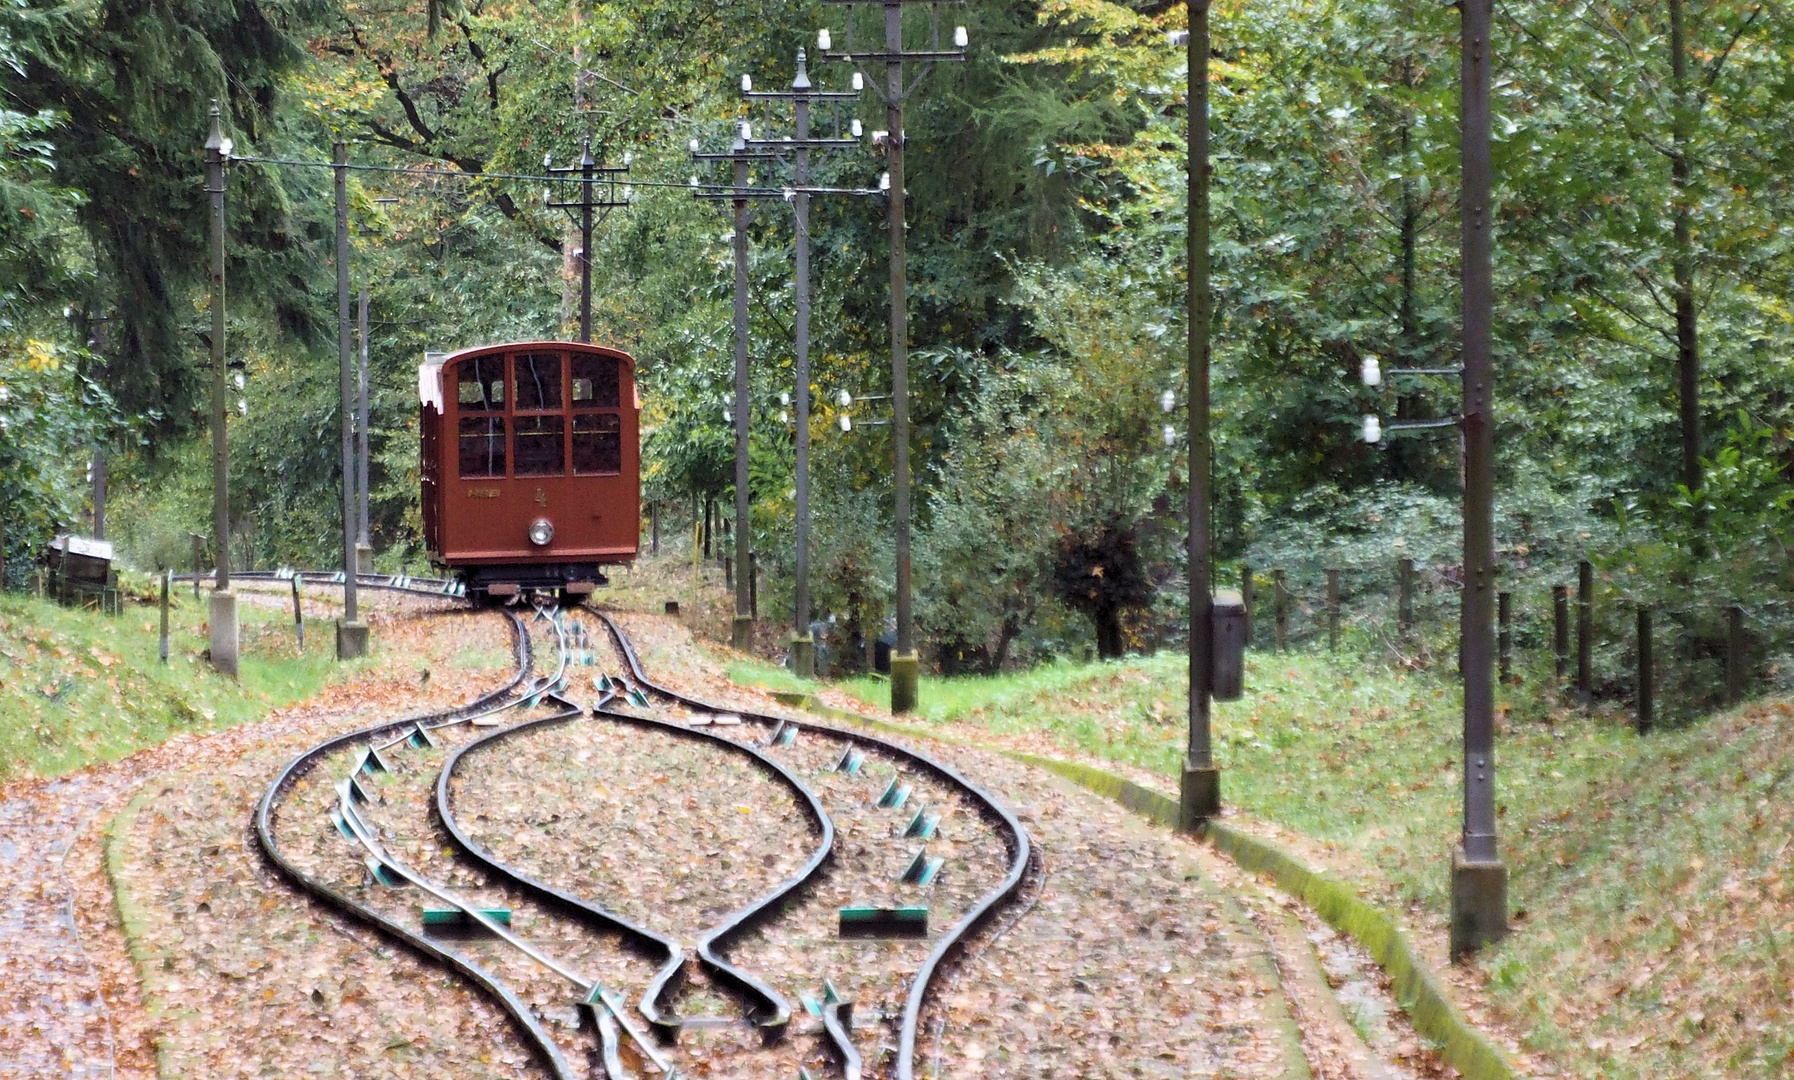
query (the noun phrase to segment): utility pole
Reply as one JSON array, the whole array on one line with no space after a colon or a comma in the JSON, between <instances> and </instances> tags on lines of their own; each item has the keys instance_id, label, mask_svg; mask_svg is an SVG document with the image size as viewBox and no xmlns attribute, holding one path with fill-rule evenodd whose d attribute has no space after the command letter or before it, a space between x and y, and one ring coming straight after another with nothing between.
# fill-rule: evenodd
<instances>
[{"instance_id":1,"label":"utility pole","mask_svg":"<svg viewBox=\"0 0 1794 1080\"><path fill-rule=\"evenodd\" d=\"M347 175L347 143L339 140L334 143L334 186L336 229L336 273L339 341L342 491L342 560L344 580L344 617L337 623L336 640L338 660L348 660L366 655L368 648L368 626L358 618L357 574L358 570L356 476L354 419L356 414L350 321L350 292Z\"/></svg>"},{"instance_id":2,"label":"utility pole","mask_svg":"<svg viewBox=\"0 0 1794 1080\"><path fill-rule=\"evenodd\" d=\"M370 539L369 516L369 374L370 356L369 333L369 288L364 284L360 291L357 320L358 324L359 361L357 366L358 392L357 415L357 471L356 488L358 505L356 557L358 571L371 572L373 568L373 551Z\"/></svg>"},{"instance_id":3,"label":"utility pole","mask_svg":"<svg viewBox=\"0 0 1794 1080\"><path fill-rule=\"evenodd\" d=\"M1208 0L1188 2L1187 67L1188 72L1187 255L1189 284L1186 301L1189 464L1187 563L1189 623L1188 658L1188 744L1180 781L1180 828L1192 832L1220 812L1219 771L1213 760L1211 730L1213 659L1213 615L1210 508L1211 457L1210 400L1211 311L1209 229L1208 75L1210 44Z\"/></svg>"},{"instance_id":4,"label":"utility pole","mask_svg":"<svg viewBox=\"0 0 1794 1080\"><path fill-rule=\"evenodd\" d=\"M1450 947L1453 958L1462 957L1507 935L1506 872L1497 847L1494 794L1492 645L1495 583L1493 540L1493 373L1491 351L1493 295L1492 283L1491 38L1493 0L1461 0L1462 151L1462 322L1463 396L1462 429L1465 469L1462 625L1464 701L1463 839L1453 854Z\"/></svg>"},{"instance_id":5,"label":"utility pole","mask_svg":"<svg viewBox=\"0 0 1794 1080\"><path fill-rule=\"evenodd\" d=\"M579 258L581 271L579 341L586 344L591 342L591 267L590 252L594 227L604 216L596 212L628 205L632 192L626 185L620 197L615 185L627 174L633 155L626 152L621 167L600 167L592 156L589 135L582 138L582 154L577 165L565 167L552 167L552 154L543 156L544 173L553 177L568 177L581 186L578 200L553 201L547 188L543 192L544 209L577 210L581 239ZM606 193L598 195L593 186L599 183L607 185Z\"/></svg>"},{"instance_id":6,"label":"utility pole","mask_svg":"<svg viewBox=\"0 0 1794 1080\"><path fill-rule=\"evenodd\" d=\"M794 211L794 283L797 311L795 330L795 532L794 631L791 643L791 669L799 678L814 678L814 639L810 631L811 613L809 585L809 526L810 381L809 330L811 312L809 206L813 194L871 194L861 190L818 189L811 186L811 151L856 145L862 127L857 119L851 122L853 137L840 139L837 115L836 138L812 138L810 109L815 102L857 102L864 77L854 73L855 92L826 92L814 90L807 73L807 53L798 49L796 74L788 92L743 92L748 100L790 100L794 106L795 138L744 140L747 146L793 154L793 187L788 190Z\"/></svg>"},{"instance_id":7,"label":"utility pole","mask_svg":"<svg viewBox=\"0 0 1794 1080\"><path fill-rule=\"evenodd\" d=\"M876 4L883 9L883 50L855 53L850 38L846 51L825 53L827 59L884 65L884 84L880 94L886 107L888 130L885 142L888 164L888 225L890 252L890 342L892 362L895 521L896 648L891 658L891 709L894 714L908 713L916 708L918 692L918 658L914 640L911 577L911 485L909 455L909 396L908 392L903 103L912 89L904 86L903 67L905 60L931 65L938 60L963 61L968 37L963 25L954 29L954 49L942 51L938 44L938 16L932 19L935 40L933 49L904 51L902 18L906 0L835 0L846 5ZM902 1049L902 1061L908 1062L912 1047Z\"/></svg>"},{"instance_id":8,"label":"utility pole","mask_svg":"<svg viewBox=\"0 0 1794 1080\"><path fill-rule=\"evenodd\" d=\"M207 161L207 186L212 210L211 297L211 356L213 367L213 431L214 485L213 514L215 565L215 584L209 600L210 657L214 669L235 679L239 669L239 628L236 598L229 585L229 531L227 397L228 370L225 343L225 224L226 166L234 146L231 140L223 136L219 104L214 98L210 112L210 130L204 147Z\"/></svg>"},{"instance_id":9,"label":"utility pole","mask_svg":"<svg viewBox=\"0 0 1794 1080\"><path fill-rule=\"evenodd\" d=\"M748 337L747 198L739 193L732 201L734 280L734 371L735 499L734 574L735 608L732 629L732 646L741 653L751 651L753 622L748 577L750 572L751 528L749 521L749 427L750 413L748 365ZM733 184L738 193L747 187L748 158L738 151L733 162ZM745 150L746 131L734 144L737 151Z\"/></svg>"}]
</instances>

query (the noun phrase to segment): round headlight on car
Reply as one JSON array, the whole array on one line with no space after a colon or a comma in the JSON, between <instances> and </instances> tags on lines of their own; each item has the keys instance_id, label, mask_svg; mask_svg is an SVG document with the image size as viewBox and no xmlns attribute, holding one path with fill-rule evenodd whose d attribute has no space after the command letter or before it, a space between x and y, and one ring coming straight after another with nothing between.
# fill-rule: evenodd
<instances>
[{"instance_id":1,"label":"round headlight on car","mask_svg":"<svg viewBox=\"0 0 1794 1080\"><path fill-rule=\"evenodd\" d=\"M552 523L543 517L532 522L528 531L528 536L531 543L537 546L547 546L553 538L554 530Z\"/></svg>"}]
</instances>

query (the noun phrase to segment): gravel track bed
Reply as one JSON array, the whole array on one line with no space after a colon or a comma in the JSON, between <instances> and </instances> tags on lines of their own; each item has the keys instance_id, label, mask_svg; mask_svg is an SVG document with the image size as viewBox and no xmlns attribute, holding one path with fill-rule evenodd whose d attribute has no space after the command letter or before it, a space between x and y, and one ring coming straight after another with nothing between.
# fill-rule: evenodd
<instances>
[{"instance_id":1,"label":"gravel track bed","mask_svg":"<svg viewBox=\"0 0 1794 1080\"><path fill-rule=\"evenodd\" d=\"M383 606L371 613L387 663L307 704L223 733L182 739L89 774L114 791L131 792L156 775L118 853L119 904L130 912L132 944L148 1010L141 1018L119 1015L121 1044L141 1039L169 1076L218 1077L325 1074L456 1078L545 1077L511 1021L476 988L334 911L301 897L263 859L251 825L254 808L272 776L300 751L337 732L367 724L365 717L417 714L474 699L508 679L509 669L462 670L461 658L489 654L493 641L507 654L509 633L498 616L390 617ZM101 912L113 914L109 891L93 901ZM421 680L412 665L436 672L432 680ZM90 939L101 945L123 940L106 934Z\"/></svg>"},{"instance_id":2,"label":"gravel track bed","mask_svg":"<svg viewBox=\"0 0 1794 1080\"><path fill-rule=\"evenodd\" d=\"M1165 1077L1279 1077L1288 1055L1267 1012L1281 992L1263 966L1265 946L1253 927L1231 917L1195 864L1190 843L1058 778L992 752L898 738L950 766L1015 812L1036 844L1038 862L1022 885L1021 898L998 909L959 957L945 964L923 1012L917 1047L917 1076L1051 1078ZM619 618L652 678L685 693L764 713L791 715L768 695L723 684L676 620L636 615ZM862 1026L858 1039L872 1076L883 1075L870 1031ZM943 815L943 837L964 845L957 833L970 814ZM823 738L805 731L793 749L824 744ZM824 800L844 834L845 816L826 795ZM1002 852L1001 842L975 849ZM885 785L866 784L874 798Z\"/></svg>"}]
</instances>

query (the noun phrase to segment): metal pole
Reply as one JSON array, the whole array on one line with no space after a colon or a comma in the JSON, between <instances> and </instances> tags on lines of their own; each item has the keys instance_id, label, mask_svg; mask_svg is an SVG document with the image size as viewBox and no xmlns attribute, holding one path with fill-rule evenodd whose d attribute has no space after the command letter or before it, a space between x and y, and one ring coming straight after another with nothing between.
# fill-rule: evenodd
<instances>
[{"instance_id":1,"label":"metal pole","mask_svg":"<svg viewBox=\"0 0 1794 1080\"><path fill-rule=\"evenodd\" d=\"M1188 686L1189 734L1180 784L1180 827L1190 832L1220 811L1219 771L1213 760L1210 724L1211 687L1213 677L1210 496L1210 387L1211 311L1209 237L1209 135L1208 74L1210 44L1208 0L1189 0L1189 34L1187 43L1188 109L1187 181L1188 187L1187 259L1189 284L1186 297L1189 470L1187 560L1189 627Z\"/></svg>"},{"instance_id":2,"label":"metal pole","mask_svg":"<svg viewBox=\"0 0 1794 1080\"><path fill-rule=\"evenodd\" d=\"M809 194L804 190L810 183L809 148L801 144L795 154L795 181L798 191L794 198L794 249L796 302L794 403L796 414L795 453L795 536L794 635L791 648L792 670L799 678L814 677L814 640L810 631L811 613L809 587L809 517L810 391L809 324L811 315L809 261ZM794 104L796 138L801 143L810 137L810 101L799 95ZM790 89L801 95L811 89L805 66L806 53L800 48L797 58L797 73Z\"/></svg>"},{"instance_id":3,"label":"metal pole","mask_svg":"<svg viewBox=\"0 0 1794 1080\"><path fill-rule=\"evenodd\" d=\"M1594 588L1591 562L1583 559L1578 565L1578 604L1577 679L1576 690L1578 703L1585 706L1592 702L1592 665Z\"/></svg>"},{"instance_id":4,"label":"metal pole","mask_svg":"<svg viewBox=\"0 0 1794 1080\"><path fill-rule=\"evenodd\" d=\"M909 421L907 354L907 297L906 290L904 134L903 122L902 3L884 3L885 49L891 57L885 64L890 187L888 224L890 255L890 343L892 362L895 524L896 647L891 660L891 710L895 715L913 711L918 701L918 664L914 640L911 595Z\"/></svg>"},{"instance_id":5,"label":"metal pole","mask_svg":"<svg viewBox=\"0 0 1794 1080\"><path fill-rule=\"evenodd\" d=\"M1507 934L1506 871L1498 853L1494 795L1492 642L1494 609L1493 484L1494 429L1491 343L1492 307L1491 31L1493 0L1463 0L1461 7L1462 303L1463 419L1465 486L1461 649L1464 687L1463 724L1463 823L1461 848L1454 854L1451 952L1461 957Z\"/></svg>"},{"instance_id":6,"label":"metal pole","mask_svg":"<svg viewBox=\"0 0 1794 1080\"><path fill-rule=\"evenodd\" d=\"M1652 611L1641 603L1637 611L1637 701L1636 730L1640 735L1649 733L1653 725L1654 715L1654 663L1652 633Z\"/></svg>"},{"instance_id":7,"label":"metal pole","mask_svg":"<svg viewBox=\"0 0 1794 1080\"><path fill-rule=\"evenodd\" d=\"M369 327L369 289L364 285L360 291L357 322L359 336L357 431L357 489L358 501L357 536L357 563L362 570L372 571L369 519L369 443L370 439L369 380L370 358Z\"/></svg>"},{"instance_id":8,"label":"metal pole","mask_svg":"<svg viewBox=\"0 0 1794 1080\"><path fill-rule=\"evenodd\" d=\"M226 166L232 143L223 137L220 110L215 100L210 111L211 127L205 147L212 220L211 299L211 358L214 370L212 431L214 465L213 520L216 567L214 588L209 611L211 662L215 669L235 678L238 670L238 624L235 597L230 588L227 405L228 364L225 345L225 226Z\"/></svg>"},{"instance_id":9,"label":"metal pole","mask_svg":"<svg viewBox=\"0 0 1794 1080\"><path fill-rule=\"evenodd\" d=\"M357 514L354 486L355 475L353 422L355 403L350 320L349 250L347 176L347 144L339 140L334 145L334 185L336 228L336 272L339 342L342 492L342 564L344 572L344 616L337 629L337 651L339 660L357 657L365 653L365 629L358 620L357 574L355 537Z\"/></svg>"},{"instance_id":10,"label":"metal pole","mask_svg":"<svg viewBox=\"0 0 1794 1080\"><path fill-rule=\"evenodd\" d=\"M749 453L748 300L747 199L739 194L733 199L734 305L734 397L733 419L735 434L735 520L733 586L736 599L731 642L738 651L748 652L752 643L752 620L748 578L750 549L748 457ZM733 179L738 193L747 187L748 161L740 154L746 149L744 140L738 138L734 144L737 155L734 162Z\"/></svg>"},{"instance_id":11,"label":"metal pole","mask_svg":"<svg viewBox=\"0 0 1794 1080\"><path fill-rule=\"evenodd\" d=\"M581 267L580 342L588 344L591 340L591 270L590 249L592 240L593 220L592 180L595 163L590 151L590 135L583 139L581 165L581 240L580 263ZM738 306L743 302L738 292ZM738 270L738 282L742 279Z\"/></svg>"}]
</instances>

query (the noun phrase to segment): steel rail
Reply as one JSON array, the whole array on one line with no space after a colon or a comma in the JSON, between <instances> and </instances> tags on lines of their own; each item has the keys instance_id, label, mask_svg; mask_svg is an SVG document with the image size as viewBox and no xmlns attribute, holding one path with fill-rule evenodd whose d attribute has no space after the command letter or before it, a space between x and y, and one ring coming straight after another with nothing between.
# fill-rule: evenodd
<instances>
[{"instance_id":1,"label":"steel rail","mask_svg":"<svg viewBox=\"0 0 1794 1080\"><path fill-rule=\"evenodd\" d=\"M963 948L969 935L994 913L996 907L1014 894L1024 878L1031 858L1031 844L1026 830L1006 807L947 765L920 752L864 732L805 721L795 721L739 709L725 709L656 684L648 677L626 634L607 612L590 608L605 625L617 643L636 682L662 696L698 711L735 714L766 724L788 723L796 728L873 747L886 754L904 759L967 793L985 816L1000 822L1010 833L1011 866L1003 880L977 902L938 942L912 979L900 1030L898 1069L899 1080L915 1080L915 1046L921 1011L929 989L945 958Z\"/></svg>"},{"instance_id":2,"label":"steel rail","mask_svg":"<svg viewBox=\"0 0 1794 1080\"><path fill-rule=\"evenodd\" d=\"M524 1002L496 977L462 955L436 943L306 874L287 858L274 838L271 821L276 799L296 782L299 775L330 753L352 743L422 723L424 716L385 722L333 737L298 754L272 781L256 807L255 828L261 848L273 866L295 886L329 906L370 925L402 945L467 977L482 989L518 1024L558 1080L576 1080L576 1076L550 1035ZM433 714L437 720L485 712L512 695L527 676L533 663L528 634L520 616L511 613L517 671L503 686L466 705ZM520 695L511 704L524 700Z\"/></svg>"},{"instance_id":3,"label":"steel rail","mask_svg":"<svg viewBox=\"0 0 1794 1080\"><path fill-rule=\"evenodd\" d=\"M698 959L717 978L734 986L742 995L760 1002L753 1023L776 1036L790 1023L790 1004L782 994L721 956L715 950L772 914L783 901L809 886L833 853L835 834L834 823L814 793L786 767L757 749L714 733L671 722L619 712L608 708L611 696L594 705L592 714L613 721L649 728L677 736L720 744L732 751L748 755L801 797L822 837L805 864L790 877L702 933L693 947ZM653 994L656 1000L668 990L657 982L643 996L644 1005Z\"/></svg>"},{"instance_id":4,"label":"steel rail","mask_svg":"<svg viewBox=\"0 0 1794 1080\"><path fill-rule=\"evenodd\" d=\"M619 932L639 946L647 945L665 956L654 979L638 1007L646 1019L658 1028L672 1026L658 1010L658 995L651 992L671 981L683 967L686 954L677 941L576 895L542 881L500 861L463 831L454 813L449 789L452 776L464 756L477 748L488 747L522 731L539 729L566 723L584 714L579 712L525 721L493 732L461 746L451 753L438 775L435 798L436 812L450 838L467 857L489 870L512 878L524 889L555 906L594 921Z\"/></svg>"}]
</instances>

